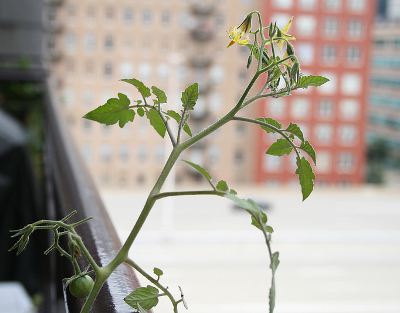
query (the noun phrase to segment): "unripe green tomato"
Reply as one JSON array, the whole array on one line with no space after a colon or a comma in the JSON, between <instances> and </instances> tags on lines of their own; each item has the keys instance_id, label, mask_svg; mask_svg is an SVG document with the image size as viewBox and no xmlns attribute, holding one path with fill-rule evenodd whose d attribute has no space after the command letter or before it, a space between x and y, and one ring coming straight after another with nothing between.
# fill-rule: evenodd
<instances>
[{"instance_id":1,"label":"unripe green tomato","mask_svg":"<svg viewBox=\"0 0 400 313\"><path fill-rule=\"evenodd\" d=\"M76 278L69 285L69 290L72 295L77 298L84 298L88 296L93 287L94 283L93 279L88 275L87 275Z\"/></svg>"}]
</instances>

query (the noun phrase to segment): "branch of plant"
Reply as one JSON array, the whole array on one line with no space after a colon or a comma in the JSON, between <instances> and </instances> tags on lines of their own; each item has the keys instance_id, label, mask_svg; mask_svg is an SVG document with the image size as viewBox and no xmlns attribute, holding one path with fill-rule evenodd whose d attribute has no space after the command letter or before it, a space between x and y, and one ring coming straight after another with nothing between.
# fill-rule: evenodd
<instances>
[{"instance_id":1,"label":"branch of plant","mask_svg":"<svg viewBox=\"0 0 400 313\"><path fill-rule=\"evenodd\" d=\"M180 143L181 131L184 125L185 121L185 117L187 109L187 108L186 106L183 110L181 118L178 129L177 139L176 141L178 145Z\"/></svg>"},{"instance_id":2,"label":"branch of plant","mask_svg":"<svg viewBox=\"0 0 400 313\"><path fill-rule=\"evenodd\" d=\"M298 148L284 131L284 130L278 128L266 123L261 121L243 117L234 117L233 120L245 122L259 125L270 129L278 133L288 141L295 151L298 158L302 158L301 157L298 151Z\"/></svg>"},{"instance_id":3,"label":"branch of plant","mask_svg":"<svg viewBox=\"0 0 400 313\"><path fill-rule=\"evenodd\" d=\"M214 195L221 196L225 195L225 193L220 191L212 190L199 190L195 191L182 191L170 192L166 192L160 193L152 197L156 200L157 200L168 197L181 196L200 195Z\"/></svg>"},{"instance_id":4,"label":"branch of plant","mask_svg":"<svg viewBox=\"0 0 400 313\"><path fill-rule=\"evenodd\" d=\"M181 298L180 300L176 300L170 292L169 293L168 287L163 286L159 281L159 280L154 278L143 269L135 262L132 259L128 258L124 262L129 265L133 268L149 281L154 285L164 292L164 293L170 300L174 308L174 312L178 312L177 309L177 304L181 302Z\"/></svg>"}]
</instances>

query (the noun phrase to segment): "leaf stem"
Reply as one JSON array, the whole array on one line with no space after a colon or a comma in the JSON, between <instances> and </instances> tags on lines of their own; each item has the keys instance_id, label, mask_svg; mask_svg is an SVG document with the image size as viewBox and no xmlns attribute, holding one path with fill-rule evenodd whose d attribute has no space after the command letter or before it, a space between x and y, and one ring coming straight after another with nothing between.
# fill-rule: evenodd
<instances>
[{"instance_id":1,"label":"leaf stem","mask_svg":"<svg viewBox=\"0 0 400 313\"><path fill-rule=\"evenodd\" d=\"M180 196L200 195L213 195L222 196L226 193L214 190L198 190L196 191L182 191L170 192L166 192L160 193L154 196L153 198L157 200L160 199L167 197Z\"/></svg>"}]
</instances>

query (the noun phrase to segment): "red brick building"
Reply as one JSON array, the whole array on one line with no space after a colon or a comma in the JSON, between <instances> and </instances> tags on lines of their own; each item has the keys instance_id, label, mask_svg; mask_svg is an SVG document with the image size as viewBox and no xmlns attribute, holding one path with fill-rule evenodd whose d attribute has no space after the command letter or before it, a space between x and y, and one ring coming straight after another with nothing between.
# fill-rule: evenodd
<instances>
[{"instance_id":1,"label":"red brick building","mask_svg":"<svg viewBox=\"0 0 400 313\"><path fill-rule=\"evenodd\" d=\"M263 16L269 19L265 23L276 20L281 27L294 15L294 21L290 32L298 39L294 45L304 73L327 76L331 81L320 88L311 88L307 90L293 92L293 96L267 100L260 107L259 116L271 117L281 121L284 125L294 122L302 126L305 137L313 144L317 151L317 182L329 184L355 184L363 182L365 159L365 134L370 51L371 47L371 29L375 8L375 1L359 0L272 0L263 2ZM256 180L261 183L290 183L295 180L295 156L282 158L266 155L265 150L276 138L260 130L258 134L259 138Z\"/></svg>"}]
</instances>

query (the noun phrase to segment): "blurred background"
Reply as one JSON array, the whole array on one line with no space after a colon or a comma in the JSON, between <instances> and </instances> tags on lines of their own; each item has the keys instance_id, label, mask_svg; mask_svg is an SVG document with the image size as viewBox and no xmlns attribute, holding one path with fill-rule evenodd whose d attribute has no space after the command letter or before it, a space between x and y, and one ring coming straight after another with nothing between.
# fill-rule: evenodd
<instances>
[{"instance_id":1,"label":"blurred background","mask_svg":"<svg viewBox=\"0 0 400 313\"><path fill-rule=\"evenodd\" d=\"M81 118L84 114L122 92L133 98L137 97L134 88L118 80L133 77L166 90L169 108L179 107L181 90L193 82L199 82L200 96L190 121L194 134L219 118L238 100L252 73L246 69L248 49L236 45L227 49L229 28L240 23L250 10L260 10L266 24L275 21L281 27L294 15L291 32L296 38L294 46L304 73L329 77L330 81L322 87L293 92L292 96L260 101L248 107L242 115L274 118L285 124L297 122L317 151L316 184L314 193L302 204L294 157L266 156L265 150L277 137L247 124L231 123L185 153L182 158L201 164L211 172L214 178L227 180L241 195L254 198L265 206L273 229L273 249L281 252L281 263L277 275L277 313L400 313L400 0L231 0L203 1L76 0L16 1L0 0L0 161L0 213L2 217L0 254L15 271L0 269L0 280L19 280L36 300L46 295L33 277L30 283L20 268L29 268L36 252L31 248L31 260L17 261L7 255L9 229L49 214L49 162L55 165L63 153L52 155L53 146L45 139L58 131L58 126L45 124L54 111L63 125L62 138L52 142L62 147L73 143L76 149L70 164L83 162L95 184L90 186L98 192L120 239L126 238L171 149L151 128L146 120L138 118L123 128L104 126ZM220 312L255 313L267 312L268 264L261 234L251 227L248 216L223 199L204 197L188 197L158 201L132 250L132 258L149 271L156 265L165 271L165 282L176 292L182 286L192 313ZM165 191L202 188L203 178L179 161L165 187ZM68 170L56 166L56 183L73 176ZM170 312L169 302L163 300L154 312ZM87 188L76 188L75 193L90 193Z\"/></svg>"}]
</instances>

